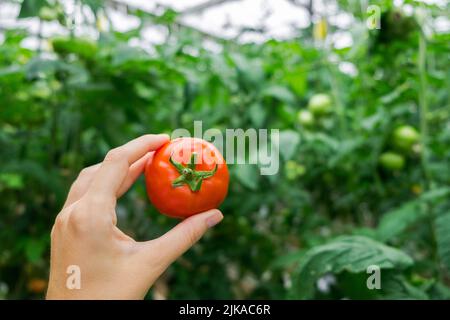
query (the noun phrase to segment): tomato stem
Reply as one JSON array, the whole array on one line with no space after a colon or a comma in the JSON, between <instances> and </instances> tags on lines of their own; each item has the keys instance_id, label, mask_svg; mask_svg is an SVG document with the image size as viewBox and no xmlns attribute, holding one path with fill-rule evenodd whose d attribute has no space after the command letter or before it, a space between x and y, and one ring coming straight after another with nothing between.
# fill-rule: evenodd
<instances>
[{"instance_id":1,"label":"tomato stem","mask_svg":"<svg viewBox=\"0 0 450 320\"><path fill-rule=\"evenodd\" d=\"M211 177L217 172L218 165L216 164L214 169L209 171L196 171L195 168L197 160L197 153L193 152L190 159L189 163L185 166L178 162L174 160L172 156L170 157L169 161L176 169L180 175L179 177L175 179L172 183L172 187L179 187L184 185L188 185L192 192L196 192L200 190L203 180Z\"/></svg>"}]
</instances>

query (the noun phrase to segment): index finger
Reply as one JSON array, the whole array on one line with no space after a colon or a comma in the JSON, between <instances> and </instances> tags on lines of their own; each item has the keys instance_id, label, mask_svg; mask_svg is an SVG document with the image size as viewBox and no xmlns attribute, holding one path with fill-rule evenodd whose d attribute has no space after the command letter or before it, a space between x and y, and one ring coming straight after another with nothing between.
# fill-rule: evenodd
<instances>
[{"instance_id":1,"label":"index finger","mask_svg":"<svg viewBox=\"0 0 450 320\"><path fill-rule=\"evenodd\" d=\"M110 150L101 164L93 179L90 187L88 193L97 197L99 195L110 197L116 197L120 187L127 175L129 167L135 162L144 156L150 151L154 151L170 140L169 136L165 134L152 135L148 134L137 138L117 148Z\"/></svg>"}]
</instances>

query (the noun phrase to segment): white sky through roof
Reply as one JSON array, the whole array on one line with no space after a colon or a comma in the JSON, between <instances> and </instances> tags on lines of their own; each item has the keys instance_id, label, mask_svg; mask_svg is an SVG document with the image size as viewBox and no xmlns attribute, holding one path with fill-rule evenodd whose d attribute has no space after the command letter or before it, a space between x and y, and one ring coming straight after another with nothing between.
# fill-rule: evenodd
<instances>
[{"instance_id":1,"label":"white sky through roof","mask_svg":"<svg viewBox=\"0 0 450 320\"><path fill-rule=\"evenodd\" d=\"M231 0L209 8L200 13L183 15L179 18L182 23L217 37L232 39L238 35L243 28L249 28L261 30L263 32L252 32L248 30L239 37L240 42L260 42L269 38L284 39L291 38L297 34L298 29L308 27L310 23L308 11L304 7L292 4L293 0ZM163 7L170 7L180 12L211 0L161 0L155 1L133 0L116 0L116 2L128 4L150 12L163 13ZM39 28L38 19L17 19L21 5L0 1L0 34L2 28L6 28L18 26L27 28L33 33L37 33ZM313 0L314 12L328 16L331 24L346 29L351 28L354 22L353 18L349 13L339 12L336 0ZM139 22L138 18L126 14L117 10L109 9L108 14L116 31L126 31L138 26ZM166 34L165 29L158 26L148 26L143 33L143 37L151 43L160 43L164 41ZM45 22L42 31L44 36L66 32L55 22L51 23ZM344 32L340 32L335 38L335 44L341 47L351 44L351 37ZM448 18L441 17L435 21L438 31L448 31L450 27ZM445 0L427 0L423 2L438 4L444 9L449 2ZM69 12L74 8L72 0L64 0L65 6ZM394 3L398 6L403 4L404 0L395 0ZM86 32L82 25L76 33ZM309 2L307 0L295 0L300 4ZM354 2L358 5L369 0Z\"/></svg>"}]
</instances>

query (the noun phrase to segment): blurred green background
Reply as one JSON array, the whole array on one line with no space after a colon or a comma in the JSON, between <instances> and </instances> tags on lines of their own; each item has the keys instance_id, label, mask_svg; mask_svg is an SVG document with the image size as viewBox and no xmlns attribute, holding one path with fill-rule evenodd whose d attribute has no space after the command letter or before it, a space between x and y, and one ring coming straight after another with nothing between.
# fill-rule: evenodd
<instances>
[{"instance_id":1,"label":"blurred green background","mask_svg":"<svg viewBox=\"0 0 450 320\"><path fill-rule=\"evenodd\" d=\"M180 23L180 13L167 8L156 14L126 6L127 14L139 19L138 27L119 33L109 22L107 6L121 6L113 1L77 0L74 5L85 13L80 19L68 13L66 1L26 0L3 2L0 7L9 4L19 6L17 21L35 21L39 27L36 33L24 27L2 26L0 30L0 298L40 299L44 297L49 265L49 232L72 181L83 167L99 162L108 150L144 133L168 133L177 128L193 129L193 120L203 120L203 128L280 128L281 169L276 176L260 176L256 165L229 165L231 176L229 195L221 207L226 219L169 269L150 291L147 299L224 298L305 299L384 299L450 299L450 175L449 30L436 30L436 22L448 23L448 6L412 1L369 1L381 9L381 29L369 30L366 20L370 17L359 1L337 1L336 12L352 16L352 22L345 30L333 23L334 19L308 6L311 23L287 40L267 39L255 43L210 35ZM168 230L177 221L158 214L147 200L143 178L118 203L119 228L138 240L151 239ZM382 268L382 290L367 290L367 267L374 263ZM141 32L148 25L161 27L165 38L160 44L148 44ZM335 38L344 32L352 38L351 44L337 47ZM57 34L47 35L42 32L47 24L57 26ZM32 38L36 46L23 45ZM75 32L81 26L90 32Z\"/></svg>"}]
</instances>

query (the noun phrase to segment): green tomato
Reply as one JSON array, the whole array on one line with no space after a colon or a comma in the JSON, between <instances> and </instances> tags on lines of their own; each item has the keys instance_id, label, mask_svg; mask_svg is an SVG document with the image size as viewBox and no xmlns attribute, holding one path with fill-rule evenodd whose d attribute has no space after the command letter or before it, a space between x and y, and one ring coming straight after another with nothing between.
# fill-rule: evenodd
<instances>
[{"instance_id":1,"label":"green tomato","mask_svg":"<svg viewBox=\"0 0 450 320\"><path fill-rule=\"evenodd\" d=\"M52 38L50 42L52 46L54 52L64 55L69 53L70 43L70 38L57 36L59 37Z\"/></svg>"},{"instance_id":2,"label":"green tomato","mask_svg":"<svg viewBox=\"0 0 450 320\"><path fill-rule=\"evenodd\" d=\"M314 116L310 111L306 110L303 110L299 111L297 116L299 122L302 126L309 127L313 125L314 125L315 121Z\"/></svg>"},{"instance_id":3,"label":"green tomato","mask_svg":"<svg viewBox=\"0 0 450 320\"><path fill-rule=\"evenodd\" d=\"M61 55L66 55L72 53L77 55L82 58L86 59L90 59L96 54L97 50L97 44L90 39L82 38L55 37L51 41L52 47L55 52Z\"/></svg>"},{"instance_id":4,"label":"green tomato","mask_svg":"<svg viewBox=\"0 0 450 320\"><path fill-rule=\"evenodd\" d=\"M314 115L323 115L327 113L331 110L331 106L332 102L330 96L326 94L321 93L312 96L309 101L308 108Z\"/></svg>"},{"instance_id":5,"label":"green tomato","mask_svg":"<svg viewBox=\"0 0 450 320\"><path fill-rule=\"evenodd\" d=\"M379 158L379 162L383 168L394 171L403 169L403 168L405 164L405 160L403 156L397 153L393 152L384 152Z\"/></svg>"},{"instance_id":6,"label":"green tomato","mask_svg":"<svg viewBox=\"0 0 450 320\"><path fill-rule=\"evenodd\" d=\"M41 20L48 21L52 21L57 19L58 17L58 12L50 7L44 6L39 11L38 15Z\"/></svg>"},{"instance_id":7,"label":"green tomato","mask_svg":"<svg viewBox=\"0 0 450 320\"><path fill-rule=\"evenodd\" d=\"M86 38L77 38L75 44L76 42L77 49L74 53L78 54L81 57L86 59L90 59L91 58L96 54L97 50L97 46L96 42Z\"/></svg>"},{"instance_id":8,"label":"green tomato","mask_svg":"<svg viewBox=\"0 0 450 320\"><path fill-rule=\"evenodd\" d=\"M417 130L413 127L408 125L404 125L395 129L393 133L393 144L397 147L401 149L406 150L411 149L412 146L419 141L420 135Z\"/></svg>"}]
</instances>

